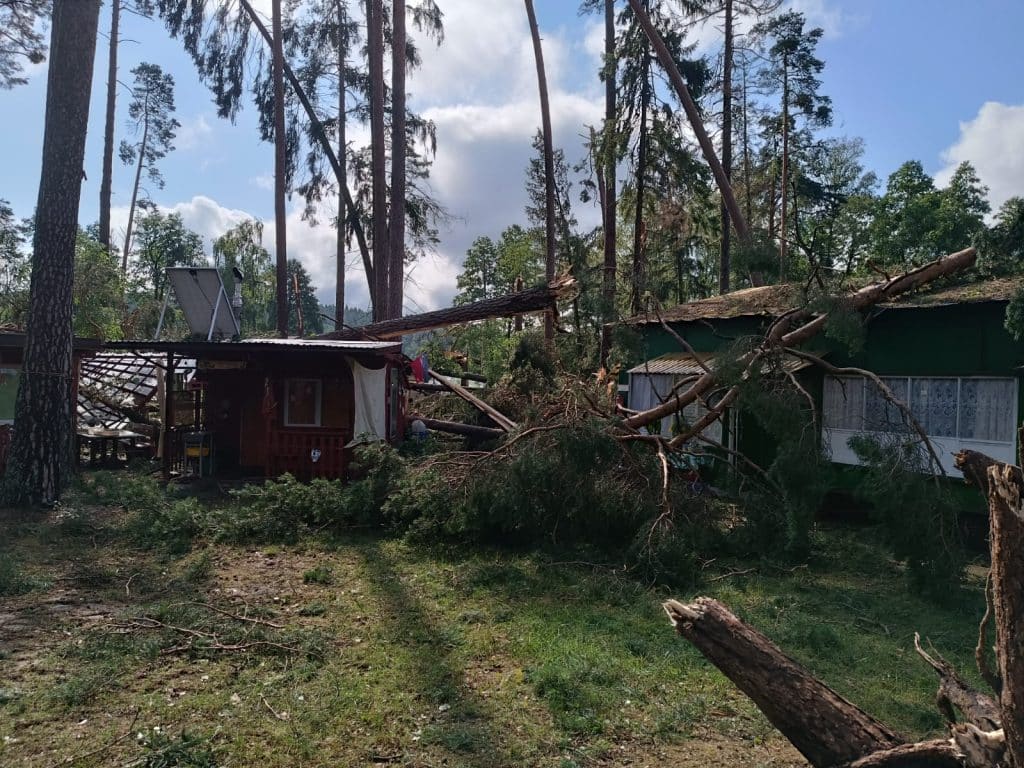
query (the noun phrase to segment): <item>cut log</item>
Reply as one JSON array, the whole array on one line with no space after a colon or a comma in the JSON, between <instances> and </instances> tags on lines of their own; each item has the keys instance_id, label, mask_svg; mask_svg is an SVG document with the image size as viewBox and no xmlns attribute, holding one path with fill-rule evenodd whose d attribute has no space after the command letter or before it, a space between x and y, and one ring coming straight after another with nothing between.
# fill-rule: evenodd
<instances>
[{"instance_id":1,"label":"cut log","mask_svg":"<svg viewBox=\"0 0 1024 768\"><path fill-rule=\"evenodd\" d=\"M888 750L879 751L836 768L963 768L964 763L959 756L959 752L949 739L942 739L901 745Z\"/></svg>"},{"instance_id":2,"label":"cut log","mask_svg":"<svg viewBox=\"0 0 1024 768\"><path fill-rule=\"evenodd\" d=\"M420 417L415 417L431 430L466 436L490 439L498 438L506 434L504 430L500 429Z\"/></svg>"},{"instance_id":3,"label":"cut log","mask_svg":"<svg viewBox=\"0 0 1024 768\"><path fill-rule=\"evenodd\" d=\"M873 754L898 747L902 741L894 732L838 694L785 654L767 638L738 619L722 603L703 596L689 606L673 600L665 603L664 607L677 631L688 640L751 699L773 724L815 767L822 768L849 763Z\"/></svg>"},{"instance_id":4,"label":"cut log","mask_svg":"<svg viewBox=\"0 0 1024 768\"><path fill-rule=\"evenodd\" d=\"M971 266L977 258L974 247L962 251L948 255L895 278L865 287L842 299L844 305L853 310L860 310L919 287L931 281L957 272ZM756 371L771 351L780 347L794 347L811 339L825 327L829 317L828 313L816 316L804 310L798 310L786 314L774 324L760 345L739 358L738 362L747 373ZM718 374L713 370L703 374L687 389L655 407L631 416L623 421L625 428L636 429L647 426L677 412L696 401L718 384ZM722 399L734 399L737 389L734 385ZM689 432L675 438L681 442L691 437ZM704 417L714 419L717 408ZM803 323L791 330L796 323Z\"/></svg>"},{"instance_id":5,"label":"cut log","mask_svg":"<svg viewBox=\"0 0 1024 768\"><path fill-rule=\"evenodd\" d=\"M475 396L462 386L443 378L434 377L434 380L452 392L472 405L493 420L503 430L507 432L513 431L519 427L516 423L479 398Z\"/></svg>"},{"instance_id":6,"label":"cut log","mask_svg":"<svg viewBox=\"0 0 1024 768\"><path fill-rule=\"evenodd\" d=\"M512 317L519 315L552 311L556 308L557 302L571 299L576 294L576 280L567 276L556 280L547 285L469 304L370 324L357 328L348 328L323 334L317 338L343 340L400 338L405 335L439 329L476 321Z\"/></svg>"}]
</instances>

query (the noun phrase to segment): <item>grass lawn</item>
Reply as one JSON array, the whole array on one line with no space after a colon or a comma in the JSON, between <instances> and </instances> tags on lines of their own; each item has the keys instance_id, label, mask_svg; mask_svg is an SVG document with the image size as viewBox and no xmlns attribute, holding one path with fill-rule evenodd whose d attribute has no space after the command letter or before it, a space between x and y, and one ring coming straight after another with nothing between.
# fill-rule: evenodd
<instances>
[{"instance_id":1,"label":"grass lawn","mask_svg":"<svg viewBox=\"0 0 1024 768\"><path fill-rule=\"evenodd\" d=\"M554 561L546 554L424 549L386 538L324 536L268 548L210 545L176 557L131 548L117 533L117 511L86 507L67 520L0 528L0 764L7 766L105 765L174 766L519 766L802 765L801 759L737 690L672 631L659 605L665 597L717 596L847 697L913 739L942 731L933 702L937 678L912 652L915 629L964 672L970 672L983 598L981 584L969 584L943 608L914 596L867 529L818 531L816 558L792 571L759 563L750 573L725 575L753 564L711 563L704 583L686 591L649 588L609 565Z\"/></svg>"}]
</instances>

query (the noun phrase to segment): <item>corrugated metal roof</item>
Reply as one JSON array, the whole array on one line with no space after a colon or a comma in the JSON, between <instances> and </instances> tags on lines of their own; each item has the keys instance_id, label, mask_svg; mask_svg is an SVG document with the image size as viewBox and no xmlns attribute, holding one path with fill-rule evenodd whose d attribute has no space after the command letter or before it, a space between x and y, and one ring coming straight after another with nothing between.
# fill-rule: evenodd
<instances>
[{"instance_id":1,"label":"corrugated metal roof","mask_svg":"<svg viewBox=\"0 0 1024 768\"><path fill-rule=\"evenodd\" d=\"M662 375L691 376L700 375L705 372L705 366L713 371L715 367L715 357L711 355L696 357L687 353L668 353L640 364L629 370L628 374L639 375ZM808 367L812 364L805 360L789 355L785 355L783 363L784 370L792 373Z\"/></svg>"},{"instance_id":2,"label":"corrugated metal roof","mask_svg":"<svg viewBox=\"0 0 1024 768\"><path fill-rule=\"evenodd\" d=\"M183 341L179 342L142 340L109 342L105 345L108 349L119 350L147 350L173 353L185 356L228 357L249 351L259 351L266 352L271 346L284 350L319 350L343 353L373 352L396 352L401 350L401 341L356 341L294 338L257 338L237 341L210 342L204 341Z\"/></svg>"}]
</instances>

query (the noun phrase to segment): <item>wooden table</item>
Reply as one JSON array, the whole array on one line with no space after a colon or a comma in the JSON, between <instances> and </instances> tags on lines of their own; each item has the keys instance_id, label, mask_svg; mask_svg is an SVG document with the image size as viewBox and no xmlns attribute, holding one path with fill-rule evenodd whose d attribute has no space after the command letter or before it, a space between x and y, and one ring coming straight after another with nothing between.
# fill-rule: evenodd
<instances>
[{"instance_id":1,"label":"wooden table","mask_svg":"<svg viewBox=\"0 0 1024 768\"><path fill-rule=\"evenodd\" d=\"M104 465L117 463L119 445L127 441L129 445L134 440L144 438L145 436L130 430L120 429L85 429L77 431L77 446L79 461L81 457L81 450L83 445L87 448L89 457L88 462L90 466L99 463ZM126 457L130 454L126 450Z\"/></svg>"}]
</instances>

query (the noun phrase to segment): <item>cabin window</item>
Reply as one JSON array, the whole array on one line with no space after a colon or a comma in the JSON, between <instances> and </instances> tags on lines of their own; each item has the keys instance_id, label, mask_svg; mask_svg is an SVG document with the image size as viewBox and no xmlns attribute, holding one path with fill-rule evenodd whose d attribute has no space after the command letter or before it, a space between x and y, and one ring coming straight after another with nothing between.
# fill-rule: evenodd
<instances>
[{"instance_id":1,"label":"cabin window","mask_svg":"<svg viewBox=\"0 0 1024 768\"><path fill-rule=\"evenodd\" d=\"M12 368L0 368L0 425L12 424L14 419L15 402L18 386L20 369Z\"/></svg>"},{"instance_id":2,"label":"cabin window","mask_svg":"<svg viewBox=\"0 0 1024 768\"><path fill-rule=\"evenodd\" d=\"M655 407L671 397L675 387L684 377L668 374L631 374L629 394L631 409L641 411ZM681 412L682 422L687 425L694 424L709 412L699 401L687 405ZM721 444L723 436L722 422L720 418L703 429L702 436L712 442ZM658 431L663 436L672 437L677 426L675 416L667 416L661 420Z\"/></svg>"},{"instance_id":3,"label":"cabin window","mask_svg":"<svg viewBox=\"0 0 1024 768\"><path fill-rule=\"evenodd\" d=\"M963 448L973 448L1003 460L1014 461L1017 414L1017 380L1011 378L960 377L880 377L896 398L904 402L929 438L935 443L946 470L958 474L952 464L952 453ZM831 447L833 460L842 463L859 463L847 444L852 433L907 434L911 429L899 409L890 403L872 380L861 377L830 377L825 377L823 407L823 427L828 433L824 442Z\"/></svg>"},{"instance_id":4,"label":"cabin window","mask_svg":"<svg viewBox=\"0 0 1024 768\"><path fill-rule=\"evenodd\" d=\"M322 405L322 381L318 379L287 379L286 384L286 392L284 412L284 421L286 427L321 427Z\"/></svg>"}]
</instances>

